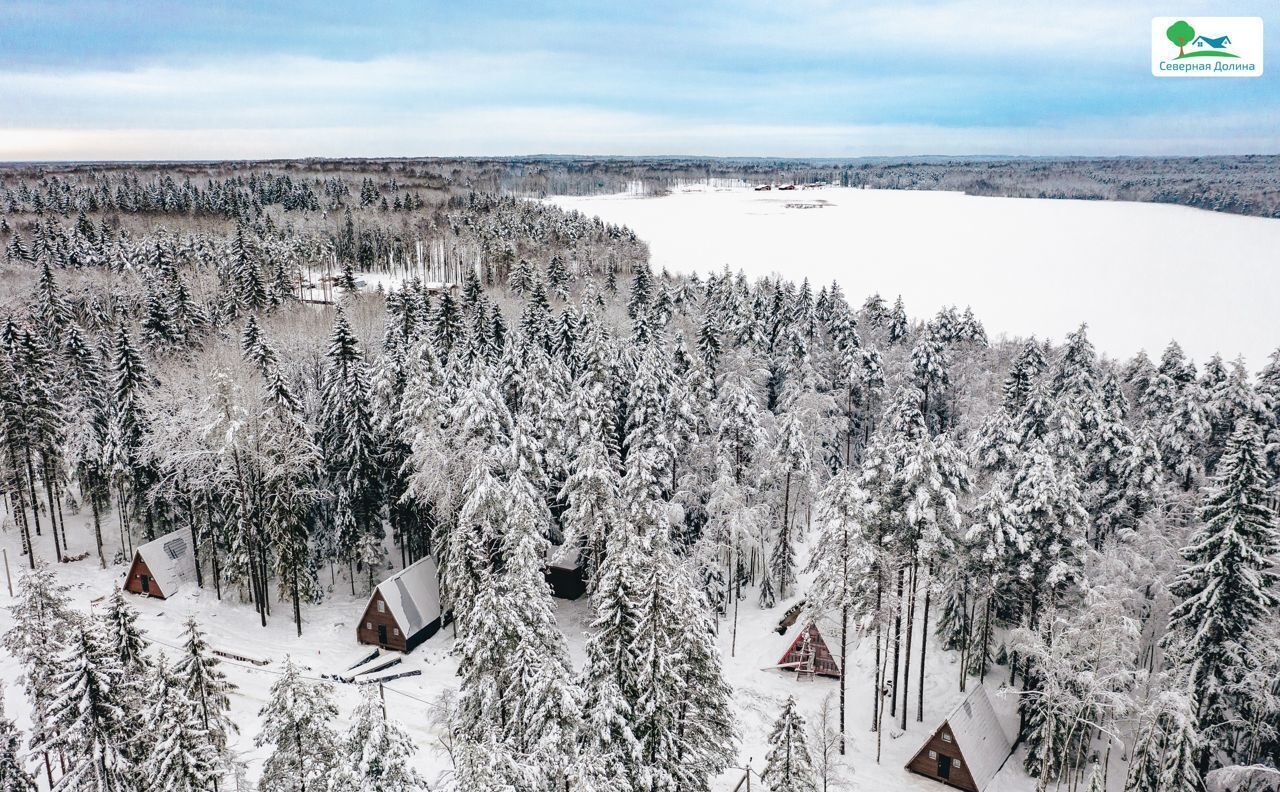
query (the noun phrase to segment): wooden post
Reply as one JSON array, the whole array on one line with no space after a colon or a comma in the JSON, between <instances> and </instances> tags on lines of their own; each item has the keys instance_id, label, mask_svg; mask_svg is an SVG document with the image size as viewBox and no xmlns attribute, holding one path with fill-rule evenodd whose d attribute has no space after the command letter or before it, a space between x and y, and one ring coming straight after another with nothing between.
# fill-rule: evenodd
<instances>
[{"instance_id":1,"label":"wooden post","mask_svg":"<svg viewBox=\"0 0 1280 792\"><path fill-rule=\"evenodd\" d=\"M0 548L3 552L3 557L6 579L9 595L12 598L14 594L7 552L7 548Z\"/></svg>"}]
</instances>

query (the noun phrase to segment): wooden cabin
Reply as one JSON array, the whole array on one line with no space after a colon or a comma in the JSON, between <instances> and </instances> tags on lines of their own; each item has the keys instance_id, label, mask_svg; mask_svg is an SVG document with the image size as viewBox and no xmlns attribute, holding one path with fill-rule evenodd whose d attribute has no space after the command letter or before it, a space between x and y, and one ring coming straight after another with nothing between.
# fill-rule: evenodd
<instances>
[{"instance_id":1,"label":"wooden cabin","mask_svg":"<svg viewBox=\"0 0 1280 792\"><path fill-rule=\"evenodd\" d=\"M441 609L437 566L433 558L426 556L380 583L372 593L357 629L357 637L359 642L408 653L435 634L446 620Z\"/></svg>"},{"instance_id":2,"label":"wooden cabin","mask_svg":"<svg viewBox=\"0 0 1280 792\"><path fill-rule=\"evenodd\" d=\"M189 531L177 530L138 547L123 586L128 592L164 599L174 595L183 584L197 580L195 556L191 544Z\"/></svg>"},{"instance_id":3,"label":"wooden cabin","mask_svg":"<svg viewBox=\"0 0 1280 792\"><path fill-rule=\"evenodd\" d=\"M586 588L582 549L568 550L562 546L552 545L549 551L546 578L552 590L553 596L563 599L575 600L584 595Z\"/></svg>"},{"instance_id":4,"label":"wooden cabin","mask_svg":"<svg viewBox=\"0 0 1280 792\"><path fill-rule=\"evenodd\" d=\"M837 678L841 676L840 667L823 638L816 623L810 622L799 632L777 664L777 668L794 671L801 675L819 675Z\"/></svg>"},{"instance_id":5,"label":"wooden cabin","mask_svg":"<svg viewBox=\"0 0 1280 792\"><path fill-rule=\"evenodd\" d=\"M905 767L910 771L950 786L970 792L982 792L999 771L1013 750L1012 743L1004 731L991 704L984 686L978 685L936 730Z\"/></svg>"}]
</instances>

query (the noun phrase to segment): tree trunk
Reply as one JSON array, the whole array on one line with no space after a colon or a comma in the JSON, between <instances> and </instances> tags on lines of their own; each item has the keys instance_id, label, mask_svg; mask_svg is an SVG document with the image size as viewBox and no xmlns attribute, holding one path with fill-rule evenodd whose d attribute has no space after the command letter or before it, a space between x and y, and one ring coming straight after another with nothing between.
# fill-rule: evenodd
<instances>
[{"instance_id":1,"label":"tree trunk","mask_svg":"<svg viewBox=\"0 0 1280 792\"><path fill-rule=\"evenodd\" d=\"M30 448L24 449L31 508L33 516L33 522L35 529L36 536L42 536L41 526L38 515L38 499L35 487L34 478L34 470L32 462Z\"/></svg>"},{"instance_id":2,"label":"tree trunk","mask_svg":"<svg viewBox=\"0 0 1280 792\"><path fill-rule=\"evenodd\" d=\"M872 700L872 732L879 731L880 713L883 702L882 690L884 681L881 671L882 640L883 628L880 618L880 614L882 598L882 578L878 571L877 576L876 607L876 626L873 680L874 684Z\"/></svg>"},{"instance_id":3,"label":"tree trunk","mask_svg":"<svg viewBox=\"0 0 1280 792\"><path fill-rule=\"evenodd\" d=\"M293 606L297 634L300 638L302 634L302 627L300 611L300 597L298 587L297 562L295 557L291 563Z\"/></svg>"},{"instance_id":4,"label":"tree trunk","mask_svg":"<svg viewBox=\"0 0 1280 792\"><path fill-rule=\"evenodd\" d=\"M847 649L848 615L848 605L843 605L841 612L841 634L840 638L841 660L839 686L839 717L840 739L840 754L844 755L846 751L846 680L848 664Z\"/></svg>"},{"instance_id":5,"label":"tree trunk","mask_svg":"<svg viewBox=\"0 0 1280 792\"><path fill-rule=\"evenodd\" d=\"M50 520L51 534L54 541L56 559L60 562L63 560L62 546L59 539L59 532L56 517L56 501L53 492L52 484L49 478L49 467L47 463L43 465L44 471L44 487L50 512Z\"/></svg>"},{"instance_id":6,"label":"tree trunk","mask_svg":"<svg viewBox=\"0 0 1280 792\"><path fill-rule=\"evenodd\" d=\"M899 675L900 663L902 615L900 608L895 615L893 633L893 686L891 697L890 715L896 717L898 697L900 688L900 679ZM904 591L904 570L900 567L897 571L896 599L900 604Z\"/></svg>"},{"instance_id":7,"label":"tree trunk","mask_svg":"<svg viewBox=\"0 0 1280 792\"><path fill-rule=\"evenodd\" d=\"M923 722L925 667L927 652L928 632L931 592L926 588L921 628L921 643L919 677L917 693L918 695L917 722Z\"/></svg>"},{"instance_id":8,"label":"tree trunk","mask_svg":"<svg viewBox=\"0 0 1280 792\"><path fill-rule=\"evenodd\" d=\"M93 520L96 547L102 569L106 569L107 565L105 559L101 527L100 512L96 488L91 485L89 495L86 497L90 504Z\"/></svg>"},{"instance_id":9,"label":"tree trunk","mask_svg":"<svg viewBox=\"0 0 1280 792\"><path fill-rule=\"evenodd\" d=\"M908 699L911 665L911 650L914 626L916 591L916 580L917 566L914 560L907 588L907 619L905 629L905 643L903 656L902 693L902 708L900 714L900 728L905 731L907 727L908 705Z\"/></svg>"}]
</instances>

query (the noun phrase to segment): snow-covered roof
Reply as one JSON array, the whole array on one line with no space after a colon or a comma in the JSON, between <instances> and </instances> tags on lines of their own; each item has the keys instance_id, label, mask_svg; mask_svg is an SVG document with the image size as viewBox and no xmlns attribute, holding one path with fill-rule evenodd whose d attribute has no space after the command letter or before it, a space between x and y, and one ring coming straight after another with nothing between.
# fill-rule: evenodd
<instances>
[{"instance_id":1,"label":"snow-covered roof","mask_svg":"<svg viewBox=\"0 0 1280 792\"><path fill-rule=\"evenodd\" d=\"M559 569L575 570L581 566L582 548L580 544L574 547L551 544L548 548L547 556L548 566Z\"/></svg>"},{"instance_id":2,"label":"snow-covered roof","mask_svg":"<svg viewBox=\"0 0 1280 792\"><path fill-rule=\"evenodd\" d=\"M179 529L138 547L136 551L148 568L152 579L165 597L173 596L182 584L196 580L195 557L191 547L189 531Z\"/></svg>"},{"instance_id":3,"label":"snow-covered roof","mask_svg":"<svg viewBox=\"0 0 1280 792\"><path fill-rule=\"evenodd\" d=\"M434 559L428 555L380 583L374 591L381 595L391 613L406 636L411 636L441 616L439 588L437 568Z\"/></svg>"},{"instance_id":4,"label":"snow-covered roof","mask_svg":"<svg viewBox=\"0 0 1280 792\"><path fill-rule=\"evenodd\" d=\"M957 745L962 753L977 789L981 792L996 775L1013 750L1012 742L1004 731L988 697L985 685L978 684L969 695L947 718L947 722Z\"/></svg>"}]
</instances>

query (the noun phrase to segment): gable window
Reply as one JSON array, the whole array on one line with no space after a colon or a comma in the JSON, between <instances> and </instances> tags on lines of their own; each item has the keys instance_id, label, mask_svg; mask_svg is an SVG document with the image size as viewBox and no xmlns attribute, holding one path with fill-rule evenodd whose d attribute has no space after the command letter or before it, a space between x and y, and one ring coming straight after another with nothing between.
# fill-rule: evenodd
<instances>
[{"instance_id":1,"label":"gable window","mask_svg":"<svg viewBox=\"0 0 1280 792\"><path fill-rule=\"evenodd\" d=\"M952 743L952 738L951 734L947 732L943 732L941 735L942 740L947 743Z\"/></svg>"},{"instance_id":2,"label":"gable window","mask_svg":"<svg viewBox=\"0 0 1280 792\"><path fill-rule=\"evenodd\" d=\"M386 608L385 607L385 602L379 599L378 604L378 613L385 613Z\"/></svg>"}]
</instances>

